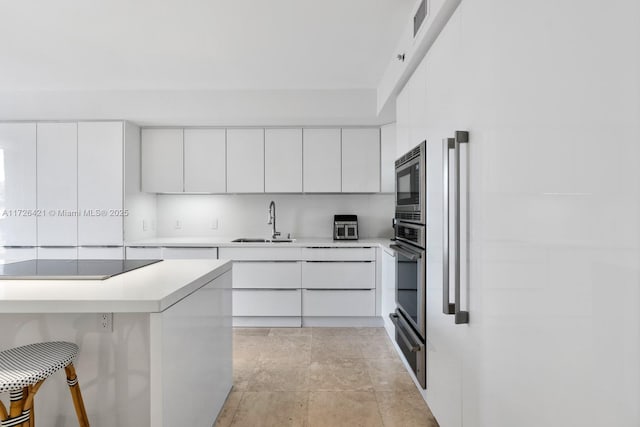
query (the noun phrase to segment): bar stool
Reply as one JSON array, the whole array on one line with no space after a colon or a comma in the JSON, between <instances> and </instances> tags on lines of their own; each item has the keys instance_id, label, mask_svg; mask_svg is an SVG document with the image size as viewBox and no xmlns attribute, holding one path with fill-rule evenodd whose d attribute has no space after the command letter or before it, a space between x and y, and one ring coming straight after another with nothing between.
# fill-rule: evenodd
<instances>
[{"instance_id":1,"label":"bar stool","mask_svg":"<svg viewBox=\"0 0 640 427\"><path fill-rule=\"evenodd\" d=\"M67 342L47 342L27 345L7 350L0 351L0 392L10 392L10 407L9 412L0 400L0 427L34 427L35 423L33 411L34 398L36 393L42 384L48 377L62 368L64 368L79 424L82 427L89 427L88 421L76 375L72 362L80 350L76 344Z\"/></svg>"}]
</instances>

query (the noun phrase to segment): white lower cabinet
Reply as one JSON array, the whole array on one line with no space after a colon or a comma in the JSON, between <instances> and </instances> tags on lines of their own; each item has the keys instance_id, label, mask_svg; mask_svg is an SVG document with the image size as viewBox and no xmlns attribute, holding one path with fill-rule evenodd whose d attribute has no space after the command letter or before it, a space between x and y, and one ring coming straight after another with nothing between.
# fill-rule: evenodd
<instances>
[{"instance_id":1,"label":"white lower cabinet","mask_svg":"<svg viewBox=\"0 0 640 427\"><path fill-rule=\"evenodd\" d=\"M296 261L286 262L247 262L235 261L233 267L233 289L237 288L254 289L258 288L267 289L300 289L301 267L301 263Z\"/></svg>"},{"instance_id":2,"label":"white lower cabinet","mask_svg":"<svg viewBox=\"0 0 640 427\"><path fill-rule=\"evenodd\" d=\"M71 247L37 247L37 259L77 259L78 255L78 248L75 246Z\"/></svg>"},{"instance_id":3,"label":"white lower cabinet","mask_svg":"<svg viewBox=\"0 0 640 427\"><path fill-rule=\"evenodd\" d=\"M302 259L309 261L375 261L375 248L370 247L358 248L338 248L316 247L308 247L302 249Z\"/></svg>"},{"instance_id":4,"label":"white lower cabinet","mask_svg":"<svg viewBox=\"0 0 640 427\"><path fill-rule=\"evenodd\" d=\"M196 247L164 247L162 250L162 259L218 259L218 248Z\"/></svg>"},{"instance_id":5,"label":"white lower cabinet","mask_svg":"<svg viewBox=\"0 0 640 427\"><path fill-rule=\"evenodd\" d=\"M126 247L126 259L138 259L142 260L149 259L162 259L162 247Z\"/></svg>"},{"instance_id":6,"label":"white lower cabinet","mask_svg":"<svg viewBox=\"0 0 640 427\"><path fill-rule=\"evenodd\" d=\"M282 317L301 317L301 289L233 289L233 295L232 312L234 317L240 316L265 317L273 316Z\"/></svg>"},{"instance_id":7,"label":"white lower cabinet","mask_svg":"<svg viewBox=\"0 0 640 427\"><path fill-rule=\"evenodd\" d=\"M375 287L375 263L370 261L360 262L318 262L308 261L302 264L302 279L303 287L307 289L370 289Z\"/></svg>"},{"instance_id":8,"label":"white lower cabinet","mask_svg":"<svg viewBox=\"0 0 640 427\"><path fill-rule=\"evenodd\" d=\"M78 259L91 260L105 260L124 259L124 248L120 246L108 247L103 247L97 246L93 247L89 246L78 247Z\"/></svg>"},{"instance_id":9,"label":"white lower cabinet","mask_svg":"<svg viewBox=\"0 0 640 427\"><path fill-rule=\"evenodd\" d=\"M329 316L348 317L364 317L375 316L375 289L347 290L311 289L304 289L302 296L302 312L303 316L312 316L325 317Z\"/></svg>"},{"instance_id":10,"label":"white lower cabinet","mask_svg":"<svg viewBox=\"0 0 640 427\"><path fill-rule=\"evenodd\" d=\"M387 252L384 248L381 252L381 315L386 331L390 337L395 337L395 328L388 314L395 312L396 306L395 296L396 268L396 259L392 252Z\"/></svg>"},{"instance_id":11,"label":"white lower cabinet","mask_svg":"<svg viewBox=\"0 0 640 427\"><path fill-rule=\"evenodd\" d=\"M302 312L303 317L372 317L376 315L376 277L375 248L324 248L310 247L303 250L303 255L306 261L302 267L302 287L303 291Z\"/></svg>"},{"instance_id":12,"label":"white lower cabinet","mask_svg":"<svg viewBox=\"0 0 640 427\"><path fill-rule=\"evenodd\" d=\"M218 259L218 248L214 247L134 247L126 247L126 258L129 259Z\"/></svg>"}]
</instances>

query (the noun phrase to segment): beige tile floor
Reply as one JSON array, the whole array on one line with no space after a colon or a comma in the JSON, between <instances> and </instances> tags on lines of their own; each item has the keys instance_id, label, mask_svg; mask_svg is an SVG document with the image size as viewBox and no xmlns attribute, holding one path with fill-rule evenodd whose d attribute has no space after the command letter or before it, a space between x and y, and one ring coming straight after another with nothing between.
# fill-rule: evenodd
<instances>
[{"instance_id":1,"label":"beige tile floor","mask_svg":"<svg viewBox=\"0 0 640 427\"><path fill-rule=\"evenodd\" d=\"M438 425L402 364L383 328L235 328L234 333L234 386L215 425L219 427L276 427L293 426L316 427L375 427L437 427Z\"/></svg>"}]
</instances>

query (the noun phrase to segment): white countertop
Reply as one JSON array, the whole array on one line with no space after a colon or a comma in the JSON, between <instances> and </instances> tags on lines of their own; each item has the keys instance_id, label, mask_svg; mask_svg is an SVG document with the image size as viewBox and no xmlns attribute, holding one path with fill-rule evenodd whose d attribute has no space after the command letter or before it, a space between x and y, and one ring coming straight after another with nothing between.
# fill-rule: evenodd
<instances>
[{"instance_id":1,"label":"white countertop","mask_svg":"<svg viewBox=\"0 0 640 427\"><path fill-rule=\"evenodd\" d=\"M231 269L232 262L223 260L166 260L103 280L0 280L0 313L69 313L132 312L142 313L160 312L164 310Z\"/></svg>"},{"instance_id":2,"label":"white countertop","mask_svg":"<svg viewBox=\"0 0 640 427\"><path fill-rule=\"evenodd\" d=\"M391 242L389 238L371 238L355 240L348 240L336 241L331 238L296 238L294 242L286 243L277 243L263 242L247 243L231 242L237 237L158 237L141 240L125 242L125 246L140 247L308 247L312 246L329 247L388 247ZM257 236L239 236L240 237L248 238ZM269 239L270 237L258 236L256 237Z\"/></svg>"}]
</instances>

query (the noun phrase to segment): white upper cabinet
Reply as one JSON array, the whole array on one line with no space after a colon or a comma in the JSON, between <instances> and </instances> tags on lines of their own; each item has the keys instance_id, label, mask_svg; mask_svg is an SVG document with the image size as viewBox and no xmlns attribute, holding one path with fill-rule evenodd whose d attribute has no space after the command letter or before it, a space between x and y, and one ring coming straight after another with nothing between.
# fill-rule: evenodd
<instances>
[{"instance_id":1,"label":"white upper cabinet","mask_svg":"<svg viewBox=\"0 0 640 427\"><path fill-rule=\"evenodd\" d=\"M222 193L226 192L226 129L184 129L184 192Z\"/></svg>"},{"instance_id":2,"label":"white upper cabinet","mask_svg":"<svg viewBox=\"0 0 640 427\"><path fill-rule=\"evenodd\" d=\"M342 129L342 192L353 192L360 193L380 191L380 128L365 128L363 129Z\"/></svg>"},{"instance_id":3,"label":"white upper cabinet","mask_svg":"<svg viewBox=\"0 0 640 427\"><path fill-rule=\"evenodd\" d=\"M183 192L184 188L183 157L183 129L143 129L141 133L142 177L142 192L161 193Z\"/></svg>"},{"instance_id":4,"label":"white upper cabinet","mask_svg":"<svg viewBox=\"0 0 640 427\"><path fill-rule=\"evenodd\" d=\"M37 207L47 214L37 218L38 246L76 246L78 241L77 236L77 211L78 207L77 190L77 170L77 136L78 128L76 123L38 123L37 128Z\"/></svg>"},{"instance_id":5,"label":"white upper cabinet","mask_svg":"<svg viewBox=\"0 0 640 427\"><path fill-rule=\"evenodd\" d=\"M36 216L26 214L36 209L36 123L0 123L0 164L3 169L3 175L4 181L0 182L0 242L0 246L36 246Z\"/></svg>"},{"instance_id":6,"label":"white upper cabinet","mask_svg":"<svg viewBox=\"0 0 640 427\"><path fill-rule=\"evenodd\" d=\"M123 245L123 237L123 122L79 122L78 127L78 209L80 214L78 218L78 245Z\"/></svg>"},{"instance_id":7,"label":"white upper cabinet","mask_svg":"<svg viewBox=\"0 0 640 427\"><path fill-rule=\"evenodd\" d=\"M397 158L396 153L396 123L392 123L381 127L380 131L381 159L381 192L391 193L395 192L395 159Z\"/></svg>"},{"instance_id":8,"label":"white upper cabinet","mask_svg":"<svg viewBox=\"0 0 640 427\"><path fill-rule=\"evenodd\" d=\"M232 193L263 193L265 189L264 186L264 129L227 129L227 192Z\"/></svg>"},{"instance_id":9,"label":"white upper cabinet","mask_svg":"<svg viewBox=\"0 0 640 427\"><path fill-rule=\"evenodd\" d=\"M265 129L265 192L269 193L302 192L302 129Z\"/></svg>"},{"instance_id":10,"label":"white upper cabinet","mask_svg":"<svg viewBox=\"0 0 640 427\"><path fill-rule=\"evenodd\" d=\"M303 129L303 192L334 193L341 192L341 129Z\"/></svg>"}]
</instances>

